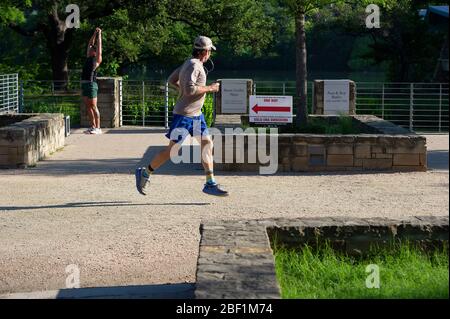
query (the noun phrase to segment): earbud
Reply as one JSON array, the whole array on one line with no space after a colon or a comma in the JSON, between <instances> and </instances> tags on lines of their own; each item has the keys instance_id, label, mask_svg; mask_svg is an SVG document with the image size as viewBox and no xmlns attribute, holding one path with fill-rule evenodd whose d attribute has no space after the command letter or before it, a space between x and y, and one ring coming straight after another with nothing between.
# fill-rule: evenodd
<instances>
[{"instance_id":1,"label":"earbud","mask_svg":"<svg viewBox=\"0 0 450 319\"><path fill-rule=\"evenodd\" d=\"M207 75L214 70L214 66L215 68L213 60L210 57L207 62L209 61L210 62L212 66L210 70L204 65L204 67L206 74Z\"/></svg>"}]
</instances>

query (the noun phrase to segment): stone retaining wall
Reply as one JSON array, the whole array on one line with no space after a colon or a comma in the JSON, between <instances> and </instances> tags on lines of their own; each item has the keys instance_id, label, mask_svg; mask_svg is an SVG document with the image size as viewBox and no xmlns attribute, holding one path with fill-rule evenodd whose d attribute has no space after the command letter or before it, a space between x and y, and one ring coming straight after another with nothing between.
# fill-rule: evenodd
<instances>
[{"instance_id":1,"label":"stone retaining wall","mask_svg":"<svg viewBox=\"0 0 450 319\"><path fill-rule=\"evenodd\" d=\"M318 237L330 240L351 252L360 253L368 248L371 243L378 243L401 239L427 244L438 245L448 241L448 232L449 220L448 216L437 217L429 216L427 217L413 217L402 219L374 218L340 218L336 217L322 218L277 219L264 220L222 221L203 223L200 227L201 236L197 266L195 297L201 299L209 298L226 299L243 299L252 298L259 299L280 298L280 289L276 278L274 260L271 243L276 235L278 242L292 244L298 246L307 242L314 243Z\"/></svg>"},{"instance_id":2,"label":"stone retaining wall","mask_svg":"<svg viewBox=\"0 0 450 319\"><path fill-rule=\"evenodd\" d=\"M391 123L373 116L353 116L354 125L359 127L363 134L349 135L294 134L278 134L278 165L279 171L286 172L332 171L357 171L372 170L395 171L427 171L427 157L426 138L415 134ZM222 155L216 158L216 170L235 171L258 171L263 162L250 163L249 157L249 143L250 135L244 135L244 148L231 144L233 140L222 135ZM234 158L230 153L229 148L234 148Z\"/></svg>"},{"instance_id":3,"label":"stone retaining wall","mask_svg":"<svg viewBox=\"0 0 450 319\"><path fill-rule=\"evenodd\" d=\"M10 122L14 122L13 117L18 117L21 119L26 115L27 119L0 128L0 168L24 168L28 166L34 166L39 160L43 159L64 146L65 142L65 126L63 114L22 114L18 115L2 115L1 117L11 117Z\"/></svg>"}]
</instances>

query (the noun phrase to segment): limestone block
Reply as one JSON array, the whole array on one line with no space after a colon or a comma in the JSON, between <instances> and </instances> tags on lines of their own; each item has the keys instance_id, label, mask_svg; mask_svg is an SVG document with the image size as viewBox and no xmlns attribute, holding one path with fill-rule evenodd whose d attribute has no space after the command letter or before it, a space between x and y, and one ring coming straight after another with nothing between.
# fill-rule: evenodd
<instances>
[{"instance_id":1,"label":"limestone block","mask_svg":"<svg viewBox=\"0 0 450 319\"><path fill-rule=\"evenodd\" d=\"M394 154L393 157L393 165L396 166L419 166L420 164L420 155L418 154Z\"/></svg>"},{"instance_id":2,"label":"limestone block","mask_svg":"<svg viewBox=\"0 0 450 319\"><path fill-rule=\"evenodd\" d=\"M307 171L309 167L309 162L308 157L296 157L292 159L291 164L292 170L296 172L303 171Z\"/></svg>"},{"instance_id":3,"label":"limestone block","mask_svg":"<svg viewBox=\"0 0 450 319\"><path fill-rule=\"evenodd\" d=\"M390 159L363 159L363 168L368 169L388 169L392 168L393 164L393 161Z\"/></svg>"},{"instance_id":4,"label":"limestone block","mask_svg":"<svg viewBox=\"0 0 450 319\"><path fill-rule=\"evenodd\" d=\"M332 144L327 146L327 154L336 155L352 155L353 153L353 145L351 144L346 144L343 143L339 144Z\"/></svg>"},{"instance_id":5,"label":"limestone block","mask_svg":"<svg viewBox=\"0 0 450 319\"><path fill-rule=\"evenodd\" d=\"M371 158L371 145L365 144L356 144L354 150L355 158L360 158L358 159L367 158Z\"/></svg>"},{"instance_id":6,"label":"limestone block","mask_svg":"<svg viewBox=\"0 0 450 319\"><path fill-rule=\"evenodd\" d=\"M340 155L332 154L327 156L327 166L351 167L355 164L354 163L353 155Z\"/></svg>"}]
</instances>

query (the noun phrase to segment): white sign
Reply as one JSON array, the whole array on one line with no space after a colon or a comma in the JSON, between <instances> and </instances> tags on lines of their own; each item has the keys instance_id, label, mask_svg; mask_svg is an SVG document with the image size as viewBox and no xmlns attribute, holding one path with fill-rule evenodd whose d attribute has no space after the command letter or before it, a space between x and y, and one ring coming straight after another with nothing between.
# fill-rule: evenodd
<instances>
[{"instance_id":1,"label":"white sign","mask_svg":"<svg viewBox=\"0 0 450 319\"><path fill-rule=\"evenodd\" d=\"M349 80L324 80L324 115L330 115L349 114L350 101L349 98L350 85Z\"/></svg>"},{"instance_id":2,"label":"white sign","mask_svg":"<svg viewBox=\"0 0 450 319\"><path fill-rule=\"evenodd\" d=\"M292 96L259 96L251 95L249 102L249 114L250 122L259 123L292 123L293 101Z\"/></svg>"},{"instance_id":3,"label":"white sign","mask_svg":"<svg viewBox=\"0 0 450 319\"><path fill-rule=\"evenodd\" d=\"M246 114L248 97L248 91L247 84L249 80L241 79L225 79L221 81L221 109L222 113L235 114Z\"/></svg>"}]
</instances>

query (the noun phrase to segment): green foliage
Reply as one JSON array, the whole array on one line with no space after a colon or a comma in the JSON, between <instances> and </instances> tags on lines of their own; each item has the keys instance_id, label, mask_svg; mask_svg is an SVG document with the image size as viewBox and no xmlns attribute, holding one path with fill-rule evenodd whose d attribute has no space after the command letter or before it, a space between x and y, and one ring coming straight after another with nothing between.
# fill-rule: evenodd
<instances>
[{"instance_id":1,"label":"green foliage","mask_svg":"<svg viewBox=\"0 0 450 319\"><path fill-rule=\"evenodd\" d=\"M280 246L275 249L276 274L280 284L283 298L326 299L381 298L449 298L448 247L431 252L427 252L409 243L392 244L389 248L378 248L373 246L368 254L360 257L351 256L333 249L327 244L318 248L307 246L297 250L290 249ZM380 267L380 289L368 289L365 284L367 276L366 267L372 263Z\"/></svg>"},{"instance_id":2,"label":"green foliage","mask_svg":"<svg viewBox=\"0 0 450 319\"><path fill-rule=\"evenodd\" d=\"M140 0L138 9L135 1L88 0L80 3L81 29L67 29L63 38L70 52L69 69L80 69L84 60L87 42L96 26L103 28L103 43L105 55L100 71L104 75L125 74L132 65L142 65L156 60L161 64L177 64L190 55L193 40L198 34L210 35L219 47L226 42L228 47L238 54L260 54L268 45L272 39L272 30L275 24L273 18L265 16L263 1L243 0L224 0L220 1L202 0L189 1L185 0ZM44 44L39 52L48 70L53 62L46 47L53 47L59 44L50 36L53 31L49 14L56 8L59 20L63 23L66 15L65 7L70 1L35 1L2 2L0 9L0 27L11 28L36 43ZM8 54L27 56L27 52L16 50Z\"/></svg>"},{"instance_id":3,"label":"green foliage","mask_svg":"<svg viewBox=\"0 0 450 319\"><path fill-rule=\"evenodd\" d=\"M390 81L418 81L431 80L443 38L441 30L430 31L427 23L419 18L417 12L429 4L445 3L445 1L383 0L334 1L329 0L143 0L138 2L129 0L114 1L100 0L86 0L79 4L81 12L81 27L72 33L68 69L80 70L84 61L87 41L97 25L103 28L104 59L99 71L101 75L128 75L145 66L151 73L165 74L191 54L192 39L201 34L211 36L219 50L214 56L217 69L279 69L292 70L295 63L295 20L292 16L302 11L307 14L306 26L309 70L328 71L368 70L373 67L388 68ZM52 7L52 1L40 0L2 0L0 6L0 32L2 39L0 46L0 73L19 72L21 78L29 79L33 78L50 79L52 75L51 58L48 41L46 36L49 32L49 12ZM382 29L365 29L365 6L372 3L381 6L381 17ZM62 22L67 14L64 9L69 0L57 0L59 17ZM71 79L79 78L79 73L71 73Z\"/></svg>"},{"instance_id":4,"label":"green foliage","mask_svg":"<svg viewBox=\"0 0 450 319\"><path fill-rule=\"evenodd\" d=\"M80 124L80 97L75 97L51 96L43 97L36 96L34 97L27 97L24 110L25 113L61 113L65 115L65 116L69 115L71 119L71 125L75 126Z\"/></svg>"},{"instance_id":5,"label":"green foliage","mask_svg":"<svg viewBox=\"0 0 450 319\"><path fill-rule=\"evenodd\" d=\"M362 1L342 3L336 6L335 14L323 22L338 32L346 33L365 40L356 47L352 56L352 65L365 66L363 64L387 66L389 80L395 82L424 82L431 81L436 64L444 38L448 31L432 30L427 22L419 16L419 10L438 2L434 1L395 0L366 0ZM381 16L380 20L381 28L369 29L365 27L365 19L367 15L364 8L369 4L379 4Z\"/></svg>"},{"instance_id":6,"label":"green foliage","mask_svg":"<svg viewBox=\"0 0 450 319\"><path fill-rule=\"evenodd\" d=\"M20 6L25 8L31 6L31 0L21 1L2 0L0 4L0 24L15 23L21 23L25 21L25 17L23 11L18 7Z\"/></svg>"}]
</instances>

